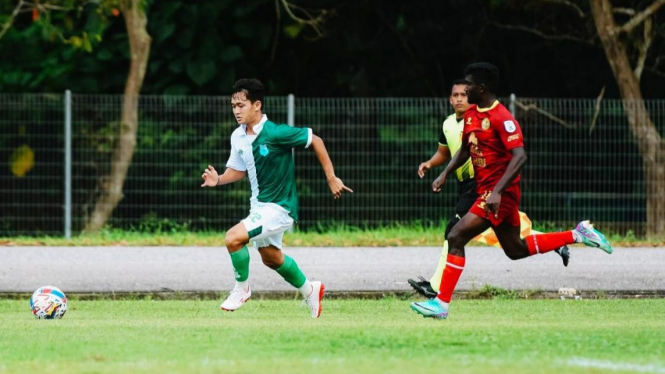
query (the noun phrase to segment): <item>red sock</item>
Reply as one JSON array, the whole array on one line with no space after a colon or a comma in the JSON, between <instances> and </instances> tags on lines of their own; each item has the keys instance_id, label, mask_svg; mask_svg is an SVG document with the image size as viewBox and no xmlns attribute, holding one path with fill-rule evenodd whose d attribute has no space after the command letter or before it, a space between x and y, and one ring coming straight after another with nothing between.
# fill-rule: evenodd
<instances>
[{"instance_id":1,"label":"red sock","mask_svg":"<svg viewBox=\"0 0 665 374\"><path fill-rule=\"evenodd\" d=\"M447 256L447 262L443 274L439 290L437 297L448 304L451 300L453 292L464 268L465 264L465 257L461 257L449 254Z\"/></svg>"},{"instance_id":2,"label":"red sock","mask_svg":"<svg viewBox=\"0 0 665 374\"><path fill-rule=\"evenodd\" d=\"M532 235L525 237L525 239L530 255L541 254L560 248L561 246L575 243L572 231L565 231L567 232L552 233Z\"/></svg>"}]
</instances>

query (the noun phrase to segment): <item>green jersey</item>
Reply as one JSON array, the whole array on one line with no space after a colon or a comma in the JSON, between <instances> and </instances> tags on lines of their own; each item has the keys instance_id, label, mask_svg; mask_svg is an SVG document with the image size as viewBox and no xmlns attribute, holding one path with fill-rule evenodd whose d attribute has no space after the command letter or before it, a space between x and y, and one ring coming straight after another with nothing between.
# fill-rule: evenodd
<instances>
[{"instance_id":1,"label":"green jersey","mask_svg":"<svg viewBox=\"0 0 665 374\"><path fill-rule=\"evenodd\" d=\"M249 179L252 193L250 203L253 208L265 204L274 204L286 210L294 220L298 221L298 198L296 189L294 161L292 155L292 148L307 148L311 143L313 134L311 128L297 128L286 125L279 125L269 121L264 114L262 119L253 129L257 135L246 135L246 125L239 126L233 133L231 137L231 152L226 167L241 171L246 171Z\"/></svg>"},{"instance_id":2,"label":"green jersey","mask_svg":"<svg viewBox=\"0 0 665 374\"><path fill-rule=\"evenodd\" d=\"M439 144L442 146L448 147L452 158L460 148L462 143L462 136L464 125L464 119L462 118L458 120L455 113L445 119L442 126L442 131L439 138ZM474 178L474 170L471 161L471 157L464 164L455 171L458 181L462 182Z\"/></svg>"}]
</instances>

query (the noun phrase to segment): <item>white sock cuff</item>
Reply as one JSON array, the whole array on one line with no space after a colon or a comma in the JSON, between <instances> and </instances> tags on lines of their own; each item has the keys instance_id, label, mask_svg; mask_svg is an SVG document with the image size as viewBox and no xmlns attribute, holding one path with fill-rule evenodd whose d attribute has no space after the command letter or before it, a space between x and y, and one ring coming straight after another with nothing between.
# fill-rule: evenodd
<instances>
[{"instance_id":1,"label":"white sock cuff","mask_svg":"<svg viewBox=\"0 0 665 374\"><path fill-rule=\"evenodd\" d=\"M248 290L249 286L249 285L248 281L241 282L237 281L236 280L235 288L237 289Z\"/></svg>"},{"instance_id":2,"label":"white sock cuff","mask_svg":"<svg viewBox=\"0 0 665 374\"><path fill-rule=\"evenodd\" d=\"M311 283L308 279L306 279L304 284L300 287L298 289L302 296L306 298L307 297L313 292L313 287Z\"/></svg>"}]
</instances>

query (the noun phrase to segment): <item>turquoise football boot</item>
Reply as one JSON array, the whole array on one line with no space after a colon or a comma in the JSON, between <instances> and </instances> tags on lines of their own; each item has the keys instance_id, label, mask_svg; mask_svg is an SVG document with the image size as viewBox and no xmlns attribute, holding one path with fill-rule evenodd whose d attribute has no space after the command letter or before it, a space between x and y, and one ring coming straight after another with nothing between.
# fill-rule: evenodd
<instances>
[{"instance_id":1,"label":"turquoise football boot","mask_svg":"<svg viewBox=\"0 0 665 374\"><path fill-rule=\"evenodd\" d=\"M427 301L421 302L415 302L411 303L411 308L419 314L423 315L423 317L428 317L438 319L446 319L448 315L448 309L443 307L436 299L432 299Z\"/></svg>"},{"instance_id":2,"label":"turquoise football boot","mask_svg":"<svg viewBox=\"0 0 665 374\"><path fill-rule=\"evenodd\" d=\"M609 242L601 232L593 228L593 225L587 220L579 223L573 232L577 241L582 243L588 246L593 247L599 248L609 254L613 252L612 246Z\"/></svg>"}]
</instances>

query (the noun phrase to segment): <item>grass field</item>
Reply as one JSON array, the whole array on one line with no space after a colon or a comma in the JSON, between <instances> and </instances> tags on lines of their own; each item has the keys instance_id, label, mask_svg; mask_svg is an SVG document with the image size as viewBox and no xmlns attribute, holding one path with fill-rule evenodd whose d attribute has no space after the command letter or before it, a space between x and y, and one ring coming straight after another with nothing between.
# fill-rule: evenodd
<instances>
[{"instance_id":1,"label":"grass field","mask_svg":"<svg viewBox=\"0 0 665 374\"><path fill-rule=\"evenodd\" d=\"M0 300L0 373L50 372L73 373L195 373L531 373L590 373L613 372L665 373L665 300L460 300L454 302L449 321L422 319L410 310L408 301L391 298L380 300L330 300L325 302L322 318L317 321L309 317L307 308L295 300L253 300L234 314L218 311L218 300L176 301L132 300L70 300L68 312L62 320L46 321L32 318L27 300Z\"/></svg>"}]
</instances>

